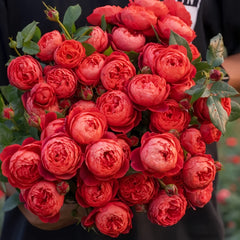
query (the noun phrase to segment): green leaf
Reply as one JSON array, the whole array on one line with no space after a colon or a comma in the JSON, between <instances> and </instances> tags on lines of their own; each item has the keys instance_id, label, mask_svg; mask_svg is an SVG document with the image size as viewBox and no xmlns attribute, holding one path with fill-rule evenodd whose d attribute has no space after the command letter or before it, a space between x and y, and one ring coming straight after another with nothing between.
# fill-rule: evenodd
<instances>
[{"instance_id":1,"label":"green leaf","mask_svg":"<svg viewBox=\"0 0 240 240\"><path fill-rule=\"evenodd\" d=\"M21 32L18 32L16 38L17 44L17 48L22 48L23 42L24 38L23 40L23 36Z\"/></svg>"},{"instance_id":2,"label":"green leaf","mask_svg":"<svg viewBox=\"0 0 240 240\"><path fill-rule=\"evenodd\" d=\"M21 202L19 199L19 194L20 193L16 192L8 198L6 200L3 206L2 210L5 212L9 211L13 209L18 206Z\"/></svg>"},{"instance_id":3,"label":"green leaf","mask_svg":"<svg viewBox=\"0 0 240 240\"><path fill-rule=\"evenodd\" d=\"M103 54L107 56L109 56L113 51L112 47L110 45L104 52Z\"/></svg>"},{"instance_id":4,"label":"green leaf","mask_svg":"<svg viewBox=\"0 0 240 240\"><path fill-rule=\"evenodd\" d=\"M107 23L104 15L102 15L101 20L101 27L103 31L106 31L107 29Z\"/></svg>"},{"instance_id":5,"label":"green leaf","mask_svg":"<svg viewBox=\"0 0 240 240\"><path fill-rule=\"evenodd\" d=\"M30 41L33 37L35 33L38 22L34 21L33 22L27 25L21 32L23 38L23 42L26 43Z\"/></svg>"},{"instance_id":6,"label":"green leaf","mask_svg":"<svg viewBox=\"0 0 240 240\"><path fill-rule=\"evenodd\" d=\"M93 29L93 27L85 26L83 27L78 28L74 34L74 39L78 40L77 39L77 38L82 36L89 35Z\"/></svg>"},{"instance_id":7,"label":"green leaf","mask_svg":"<svg viewBox=\"0 0 240 240\"><path fill-rule=\"evenodd\" d=\"M13 139L13 133L5 124L1 123L0 124L0 145L5 146L10 145Z\"/></svg>"},{"instance_id":8,"label":"green leaf","mask_svg":"<svg viewBox=\"0 0 240 240\"><path fill-rule=\"evenodd\" d=\"M185 38L182 37L176 33L172 31L171 32L169 40L169 45L181 45L185 47L187 51L187 55L190 61L192 61L192 53L188 43Z\"/></svg>"},{"instance_id":9,"label":"green leaf","mask_svg":"<svg viewBox=\"0 0 240 240\"><path fill-rule=\"evenodd\" d=\"M76 39L76 40L82 43L88 40L91 36L81 36Z\"/></svg>"},{"instance_id":10,"label":"green leaf","mask_svg":"<svg viewBox=\"0 0 240 240\"><path fill-rule=\"evenodd\" d=\"M95 52L96 50L92 45L84 42L82 44L86 51L86 55L88 56Z\"/></svg>"},{"instance_id":11,"label":"green leaf","mask_svg":"<svg viewBox=\"0 0 240 240\"><path fill-rule=\"evenodd\" d=\"M23 49L22 47L23 52L30 55L34 55L38 53L40 50L40 49L37 43L33 42L34 41L31 41L23 43Z\"/></svg>"},{"instance_id":12,"label":"green leaf","mask_svg":"<svg viewBox=\"0 0 240 240\"><path fill-rule=\"evenodd\" d=\"M240 119L240 104L237 102L233 100L231 100L231 113L229 117L229 121L234 121L238 119L239 117Z\"/></svg>"},{"instance_id":13,"label":"green leaf","mask_svg":"<svg viewBox=\"0 0 240 240\"><path fill-rule=\"evenodd\" d=\"M205 61L201 61L203 62L198 62L195 64L194 65L197 71L197 72L202 71L207 71L211 69L212 67Z\"/></svg>"},{"instance_id":14,"label":"green leaf","mask_svg":"<svg viewBox=\"0 0 240 240\"><path fill-rule=\"evenodd\" d=\"M82 10L79 4L77 4L73 6L69 6L64 15L63 22L63 24L66 28L70 34L73 33L74 33L74 28L76 20L80 17Z\"/></svg>"},{"instance_id":15,"label":"green leaf","mask_svg":"<svg viewBox=\"0 0 240 240\"><path fill-rule=\"evenodd\" d=\"M0 93L0 113L1 115L5 106L5 104L2 96Z\"/></svg>"},{"instance_id":16,"label":"green leaf","mask_svg":"<svg viewBox=\"0 0 240 240\"><path fill-rule=\"evenodd\" d=\"M36 27L36 30L33 36L32 41L37 42L40 40L41 36L41 31L39 27Z\"/></svg>"},{"instance_id":17,"label":"green leaf","mask_svg":"<svg viewBox=\"0 0 240 240\"><path fill-rule=\"evenodd\" d=\"M7 101L8 103L13 102L15 102L18 96L19 97L21 94L21 92L15 87L11 85L7 85L9 86L1 86L0 89L4 97Z\"/></svg>"},{"instance_id":18,"label":"green leaf","mask_svg":"<svg viewBox=\"0 0 240 240\"><path fill-rule=\"evenodd\" d=\"M222 64L224 60L224 54L225 50L224 46L223 39L222 35L220 33L214 37L210 40L210 44L208 48L206 58L208 63L214 67L218 66Z\"/></svg>"},{"instance_id":19,"label":"green leaf","mask_svg":"<svg viewBox=\"0 0 240 240\"><path fill-rule=\"evenodd\" d=\"M210 118L215 127L219 129L222 133L225 133L226 129L226 125L229 118L227 113L223 107L221 103L221 99L217 97L213 96L210 96L207 101L207 104L209 111Z\"/></svg>"},{"instance_id":20,"label":"green leaf","mask_svg":"<svg viewBox=\"0 0 240 240\"><path fill-rule=\"evenodd\" d=\"M131 62L135 67L136 68L138 68L138 59L139 53L138 53L134 51L128 51L130 52L125 52L128 56Z\"/></svg>"},{"instance_id":21,"label":"green leaf","mask_svg":"<svg viewBox=\"0 0 240 240\"><path fill-rule=\"evenodd\" d=\"M214 95L216 95L221 98L226 97L234 96L238 94L238 91L235 91L237 90L225 82L221 81L216 81L218 82L214 82L211 88L210 92Z\"/></svg>"}]
</instances>

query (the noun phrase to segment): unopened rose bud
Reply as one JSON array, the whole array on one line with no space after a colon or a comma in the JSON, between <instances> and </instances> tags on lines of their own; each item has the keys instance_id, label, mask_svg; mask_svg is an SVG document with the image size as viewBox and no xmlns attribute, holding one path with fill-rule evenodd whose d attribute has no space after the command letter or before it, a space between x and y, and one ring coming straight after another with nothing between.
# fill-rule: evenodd
<instances>
[{"instance_id":1,"label":"unopened rose bud","mask_svg":"<svg viewBox=\"0 0 240 240\"><path fill-rule=\"evenodd\" d=\"M61 195L65 195L69 192L70 188L69 184L65 181L60 181L62 182L57 183L56 188L59 194Z\"/></svg>"},{"instance_id":2,"label":"unopened rose bud","mask_svg":"<svg viewBox=\"0 0 240 240\"><path fill-rule=\"evenodd\" d=\"M176 185L174 184L170 184L166 185L164 189L168 196L171 196L179 194L178 193L178 189Z\"/></svg>"},{"instance_id":3,"label":"unopened rose bud","mask_svg":"<svg viewBox=\"0 0 240 240\"><path fill-rule=\"evenodd\" d=\"M219 161L215 161L216 172L217 171L218 171L222 170L223 166Z\"/></svg>"},{"instance_id":4,"label":"unopened rose bud","mask_svg":"<svg viewBox=\"0 0 240 240\"><path fill-rule=\"evenodd\" d=\"M86 86L82 85L81 88L81 97L85 100L91 100L93 97L93 90L90 86Z\"/></svg>"},{"instance_id":5,"label":"unopened rose bud","mask_svg":"<svg viewBox=\"0 0 240 240\"><path fill-rule=\"evenodd\" d=\"M141 69L141 73L144 74L151 74L152 73L150 67L146 66L145 66Z\"/></svg>"},{"instance_id":6,"label":"unopened rose bud","mask_svg":"<svg viewBox=\"0 0 240 240\"><path fill-rule=\"evenodd\" d=\"M96 92L98 96L101 96L104 92L105 94L106 90L103 85L99 84L98 84L95 89L96 89Z\"/></svg>"},{"instance_id":7,"label":"unopened rose bud","mask_svg":"<svg viewBox=\"0 0 240 240\"><path fill-rule=\"evenodd\" d=\"M59 12L56 10L57 9L50 6L47 6L43 1L43 3L46 8L46 10L44 10L45 13L47 17L50 21L58 22L59 20Z\"/></svg>"},{"instance_id":8,"label":"unopened rose bud","mask_svg":"<svg viewBox=\"0 0 240 240\"><path fill-rule=\"evenodd\" d=\"M7 119L12 119L14 116L14 111L11 107L7 107L3 109L3 117Z\"/></svg>"},{"instance_id":9,"label":"unopened rose bud","mask_svg":"<svg viewBox=\"0 0 240 240\"><path fill-rule=\"evenodd\" d=\"M210 72L210 79L214 81L218 81L222 79L223 75L224 74L220 71L216 69L212 69Z\"/></svg>"},{"instance_id":10,"label":"unopened rose bud","mask_svg":"<svg viewBox=\"0 0 240 240\"><path fill-rule=\"evenodd\" d=\"M168 132L171 133L176 137L179 138L180 137L180 133L175 129L172 129Z\"/></svg>"}]
</instances>

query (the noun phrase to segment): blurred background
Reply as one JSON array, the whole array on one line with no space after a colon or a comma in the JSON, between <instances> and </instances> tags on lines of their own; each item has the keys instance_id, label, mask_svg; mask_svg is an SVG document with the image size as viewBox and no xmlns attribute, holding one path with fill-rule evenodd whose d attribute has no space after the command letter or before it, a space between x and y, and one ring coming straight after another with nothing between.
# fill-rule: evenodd
<instances>
[{"instance_id":1,"label":"blurred background","mask_svg":"<svg viewBox=\"0 0 240 240\"><path fill-rule=\"evenodd\" d=\"M223 165L223 169L219 173L219 177L218 192L217 197L219 204L219 208L224 222L226 234L225 236L225 240L240 240L240 118L236 121L232 122L227 125L227 130L226 134L222 137L218 143L218 148L219 160ZM4 194L0 191L0 234L1 230L3 218L3 212L1 209L4 203Z\"/></svg>"}]
</instances>

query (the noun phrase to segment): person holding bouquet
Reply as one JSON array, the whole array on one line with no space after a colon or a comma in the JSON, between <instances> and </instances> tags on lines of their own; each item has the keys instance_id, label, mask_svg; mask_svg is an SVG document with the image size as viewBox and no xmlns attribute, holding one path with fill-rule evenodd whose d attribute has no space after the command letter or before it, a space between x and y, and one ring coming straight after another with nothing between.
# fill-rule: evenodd
<instances>
[{"instance_id":1,"label":"person holding bouquet","mask_svg":"<svg viewBox=\"0 0 240 240\"><path fill-rule=\"evenodd\" d=\"M228 51L229 57L226 58L223 65L229 76L229 83L240 91L240 74L238 64L240 57L240 38L237 30L240 29L240 22L236 15L240 9L240 4L232 1L202 0L196 1L178 1L184 3L192 16L192 26L195 30L197 36L193 42L201 53L204 59L210 39L218 33L222 33L225 45ZM189 209L180 221L171 227L161 227L147 221L144 213L135 213L133 220L133 227L128 234L121 235L116 239L132 239L137 240L148 239L153 240L158 239L211 240L220 240L224 238L223 226L218 211L214 192L213 191L212 200L205 206L196 210ZM71 215L71 210L75 209L75 204L64 204L60 214L60 220L56 223L43 223L33 214L22 205L10 211L5 213L5 216L1 240L5 240L56 239L87 239L92 240L109 239L111 238L92 232L88 232L78 225L76 225L76 220ZM46 17L40 9L43 9L41 1L29 2L31 1L0 0L0 16L1 20L0 33L0 42L1 54L0 64L1 74L0 81L1 85L8 84L7 74L5 64L8 60L10 52L8 45L8 37L16 36L18 30L22 28L34 19L40 22L39 26L42 32L49 32L55 28L54 24L50 22L46 22ZM47 1L47 5L56 6L61 16L69 5L79 4L82 8L82 14L76 25L87 25L86 19L92 12L95 8L106 5L115 5L123 7L127 5L130 1L79 1L75 0L67 1ZM210 144L208 148L207 152L217 159L217 150L215 144ZM13 194L15 190L9 184L7 190L7 195ZM78 216L83 216L85 213L84 209L78 209ZM169 8L171 11L171 1L169 1Z\"/></svg>"}]
</instances>

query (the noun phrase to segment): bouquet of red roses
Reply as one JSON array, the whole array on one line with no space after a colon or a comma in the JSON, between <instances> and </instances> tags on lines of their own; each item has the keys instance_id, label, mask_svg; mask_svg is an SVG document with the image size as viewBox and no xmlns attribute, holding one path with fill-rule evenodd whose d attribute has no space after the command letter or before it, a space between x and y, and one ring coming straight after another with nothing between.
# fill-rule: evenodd
<instances>
[{"instance_id":1,"label":"bouquet of red roses","mask_svg":"<svg viewBox=\"0 0 240 240\"><path fill-rule=\"evenodd\" d=\"M238 92L224 81L225 72L220 66L223 61L224 46L221 34L213 38L208 49L207 60L203 61L199 52L192 42L197 35L191 28L191 17L182 3L171 0L158 1L150 0L130 0L129 5L124 8L117 6L105 6L97 8L87 18L90 26L77 28L74 23L80 15L81 10L79 5L68 7L62 23L56 9L46 5L46 13L49 20L58 22L63 32L55 30L42 35L35 21L29 24L10 41L10 47L16 50L18 57L11 57L8 66L8 77L11 85L1 88L2 94L0 108L3 113L0 124L1 136L1 181L7 181L18 190L13 201L11 196L6 202L5 209L9 209L20 200L27 208L44 222L56 222L59 218L59 212L64 203L71 201L86 209L86 215L80 219L84 227L96 227L101 233L114 237L129 232L132 226L133 208L137 211L145 211L149 220L153 223L163 226L170 226L175 224L182 218L189 207L194 208L203 207L211 199L216 172L221 169L221 164L213 159L211 155L206 153L206 145L218 141L224 132L227 122L239 118L240 106L229 98Z\"/></svg>"}]
</instances>

